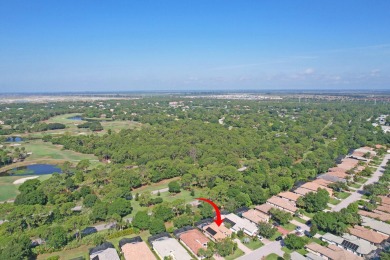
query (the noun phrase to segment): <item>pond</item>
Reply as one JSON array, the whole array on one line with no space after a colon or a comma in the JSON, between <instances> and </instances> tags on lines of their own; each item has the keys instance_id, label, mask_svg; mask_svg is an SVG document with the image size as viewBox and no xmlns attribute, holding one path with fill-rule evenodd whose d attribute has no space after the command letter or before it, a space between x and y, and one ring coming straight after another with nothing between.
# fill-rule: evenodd
<instances>
[{"instance_id":1,"label":"pond","mask_svg":"<svg viewBox=\"0 0 390 260\"><path fill-rule=\"evenodd\" d=\"M82 121L83 119L83 117L79 115L75 115L77 116L70 117L66 119L77 121Z\"/></svg>"},{"instance_id":2,"label":"pond","mask_svg":"<svg viewBox=\"0 0 390 260\"><path fill-rule=\"evenodd\" d=\"M0 176L10 176L15 175L19 176L38 175L45 175L55 173L55 172L60 173L62 172L60 168L58 166L49 164L36 164L32 165L17 167L11 170L5 171L7 172L0 173Z\"/></svg>"},{"instance_id":3,"label":"pond","mask_svg":"<svg viewBox=\"0 0 390 260\"><path fill-rule=\"evenodd\" d=\"M24 140L20 137L15 136L13 137L8 137L6 140L6 142L20 142Z\"/></svg>"}]
</instances>

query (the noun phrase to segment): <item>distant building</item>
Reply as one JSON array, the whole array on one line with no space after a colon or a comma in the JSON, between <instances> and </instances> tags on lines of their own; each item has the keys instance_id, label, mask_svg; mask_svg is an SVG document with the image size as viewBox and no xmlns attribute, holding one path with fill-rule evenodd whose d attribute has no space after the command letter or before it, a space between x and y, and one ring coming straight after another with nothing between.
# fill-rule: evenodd
<instances>
[{"instance_id":1,"label":"distant building","mask_svg":"<svg viewBox=\"0 0 390 260\"><path fill-rule=\"evenodd\" d=\"M254 209L250 209L250 210L242 214L242 217L246 219L247 219L257 225L260 222L268 222L270 218L270 216L260 211Z\"/></svg>"},{"instance_id":2,"label":"distant building","mask_svg":"<svg viewBox=\"0 0 390 260\"><path fill-rule=\"evenodd\" d=\"M320 239L324 241L337 246L353 253L359 256L364 256L369 254L377 249L378 248L365 240L359 239L355 236L348 234L344 234L342 237L336 236L330 233L325 233Z\"/></svg>"},{"instance_id":3,"label":"distant building","mask_svg":"<svg viewBox=\"0 0 390 260\"><path fill-rule=\"evenodd\" d=\"M361 226L367 226L373 230L379 233L390 236L390 225L381 221L376 220L368 217L362 216L361 215L362 222Z\"/></svg>"},{"instance_id":4,"label":"distant building","mask_svg":"<svg viewBox=\"0 0 390 260\"><path fill-rule=\"evenodd\" d=\"M163 259L166 257L170 257L176 260L189 260L193 259L191 256L176 239L169 237L169 234L165 233L164 232L164 236L158 237L160 238L150 240L153 247L153 249L160 258Z\"/></svg>"},{"instance_id":5,"label":"distant building","mask_svg":"<svg viewBox=\"0 0 390 260\"><path fill-rule=\"evenodd\" d=\"M203 233L198 230L194 228L193 229L185 231L177 235L178 238L182 243L186 247L195 255L198 256L198 252L201 248L206 249L207 249L208 244L210 241Z\"/></svg>"},{"instance_id":6,"label":"distant building","mask_svg":"<svg viewBox=\"0 0 390 260\"><path fill-rule=\"evenodd\" d=\"M106 242L102 244L94 248L93 248L89 251L90 259L93 260L120 260L119 256L115 248L111 243L107 242Z\"/></svg>"},{"instance_id":7,"label":"distant building","mask_svg":"<svg viewBox=\"0 0 390 260\"><path fill-rule=\"evenodd\" d=\"M356 226L352 228L349 228L349 233L359 238L367 241L372 244L377 246L381 244L384 241L390 237L388 235L384 235L374 231L361 226Z\"/></svg>"},{"instance_id":8,"label":"distant building","mask_svg":"<svg viewBox=\"0 0 390 260\"><path fill-rule=\"evenodd\" d=\"M326 247L320 245L315 243L311 243L307 245L306 244L305 249L310 253L306 254L306 259L313 260L327 259L332 260L363 260L363 258L356 255L343 249L331 244Z\"/></svg>"},{"instance_id":9,"label":"distant building","mask_svg":"<svg viewBox=\"0 0 390 260\"><path fill-rule=\"evenodd\" d=\"M294 214L298 209L295 205L295 203L290 202L286 200L276 196L272 196L274 197L269 198L266 203L270 205L280 209L288 212Z\"/></svg>"},{"instance_id":10,"label":"distant building","mask_svg":"<svg viewBox=\"0 0 390 260\"><path fill-rule=\"evenodd\" d=\"M233 232L237 232L241 230L245 233L250 236L253 236L257 234L258 228L257 230L257 225L246 219L240 217L232 213L229 214L225 216L224 217L224 224L228 223L231 225L231 229Z\"/></svg>"}]
</instances>

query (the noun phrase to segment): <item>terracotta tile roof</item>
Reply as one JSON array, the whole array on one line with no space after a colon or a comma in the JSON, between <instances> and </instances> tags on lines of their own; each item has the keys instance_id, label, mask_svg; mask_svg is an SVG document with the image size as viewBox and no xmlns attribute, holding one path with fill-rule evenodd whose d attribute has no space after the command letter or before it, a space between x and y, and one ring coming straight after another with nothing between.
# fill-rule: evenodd
<instances>
[{"instance_id":1,"label":"terracotta tile roof","mask_svg":"<svg viewBox=\"0 0 390 260\"><path fill-rule=\"evenodd\" d=\"M230 236L232 233L232 231L224 226L225 225L216 226L218 225L214 222L213 222L208 225L203 227L203 230L209 233L215 240L218 240L223 239ZM214 234L210 234L211 233L207 230L210 229L216 233Z\"/></svg>"},{"instance_id":2,"label":"terracotta tile roof","mask_svg":"<svg viewBox=\"0 0 390 260\"><path fill-rule=\"evenodd\" d=\"M346 158L342 160L342 163L337 165L337 167L344 169L346 171L347 171L353 168L358 165L359 161L359 160L354 159L350 158Z\"/></svg>"},{"instance_id":3,"label":"terracotta tile roof","mask_svg":"<svg viewBox=\"0 0 390 260\"><path fill-rule=\"evenodd\" d=\"M331 172L344 172L344 174L346 170L344 168L336 167L331 167L333 168L329 168L328 171Z\"/></svg>"},{"instance_id":4,"label":"terracotta tile roof","mask_svg":"<svg viewBox=\"0 0 390 260\"><path fill-rule=\"evenodd\" d=\"M358 256L339 247L335 245L328 245L328 247L325 247L315 243L311 243L305 246L306 248L312 250L310 251L316 252L330 259L335 260L347 260L345 259L352 260L362 260L363 258Z\"/></svg>"},{"instance_id":5,"label":"terracotta tile roof","mask_svg":"<svg viewBox=\"0 0 390 260\"><path fill-rule=\"evenodd\" d=\"M145 242L141 241L143 242L133 243L128 243L122 246L122 251L125 259L128 260L136 259L149 260L155 260L157 259L152 252Z\"/></svg>"},{"instance_id":6,"label":"terracotta tile roof","mask_svg":"<svg viewBox=\"0 0 390 260\"><path fill-rule=\"evenodd\" d=\"M180 235L180 239L184 242L185 246L186 244L194 254L197 255L200 248L207 248L207 243L211 241L202 233L198 230L197 229L193 229L193 230L188 231Z\"/></svg>"},{"instance_id":7,"label":"terracotta tile roof","mask_svg":"<svg viewBox=\"0 0 390 260\"><path fill-rule=\"evenodd\" d=\"M265 214L260 211L252 209L250 209L250 210L242 214L243 217L257 224L257 223L262 222L268 222L268 221L270 217L269 215Z\"/></svg>"},{"instance_id":8,"label":"terracotta tile roof","mask_svg":"<svg viewBox=\"0 0 390 260\"><path fill-rule=\"evenodd\" d=\"M314 182L308 182L304 184L300 187L303 188L316 192L319 188L327 190L330 196L333 196L333 190L327 187L325 187Z\"/></svg>"},{"instance_id":9,"label":"terracotta tile roof","mask_svg":"<svg viewBox=\"0 0 390 260\"><path fill-rule=\"evenodd\" d=\"M345 178L349 175L343 171L329 171L331 172L327 172L326 174L330 174L329 175L344 179L347 179Z\"/></svg>"},{"instance_id":10,"label":"terracotta tile roof","mask_svg":"<svg viewBox=\"0 0 390 260\"><path fill-rule=\"evenodd\" d=\"M356 150L352 153L352 156L361 157L363 157L365 154L365 152Z\"/></svg>"},{"instance_id":11,"label":"terracotta tile roof","mask_svg":"<svg viewBox=\"0 0 390 260\"><path fill-rule=\"evenodd\" d=\"M372 243L379 244L381 243L388 238L388 236L381 234L369 229L365 228L361 226L356 226L352 228L349 228L349 233L355 236L363 239L368 241Z\"/></svg>"},{"instance_id":12,"label":"terracotta tile roof","mask_svg":"<svg viewBox=\"0 0 390 260\"><path fill-rule=\"evenodd\" d=\"M383 204L378 206L377 205L377 210L384 212L390 213L390 205L388 204Z\"/></svg>"},{"instance_id":13,"label":"terracotta tile roof","mask_svg":"<svg viewBox=\"0 0 390 260\"><path fill-rule=\"evenodd\" d=\"M378 196L381 198L381 202L382 206L383 204L387 204L390 205L390 198L386 196Z\"/></svg>"},{"instance_id":14,"label":"terracotta tile roof","mask_svg":"<svg viewBox=\"0 0 390 260\"><path fill-rule=\"evenodd\" d=\"M274 208L276 207L274 207L269 204L263 204L255 206L255 209L264 213L267 214L269 213L270 209Z\"/></svg>"},{"instance_id":15,"label":"terracotta tile roof","mask_svg":"<svg viewBox=\"0 0 390 260\"><path fill-rule=\"evenodd\" d=\"M267 200L267 204L268 203L275 205L284 209L290 211L294 212L298 210L292 203L284 199L274 196Z\"/></svg>"},{"instance_id":16,"label":"terracotta tile roof","mask_svg":"<svg viewBox=\"0 0 390 260\"><path fill-rule=\"evenodd\" d=\"M311 182L313 182L323 186L328 187L328 185L334 183L334 182L328 180L322 179L318 178L320 179L317 179Z\"/></svg>"},{"instance_id":17,"label":"terracotta tile roof","mask_svg":"<svg viewBox=\"0 0 390 260\"><path fill-rule=\"evenodd\" d=\"M294 193L289 191L285 192L280 192L278 195L279 197L294 201L296 202L301 195L299 194Z\"/></svg>"},{"instance_id":18,"label":"terracotta tile roof","mask_svg":"<svg viewBox=\"0 0 390 260\"><path fill-rule=\"evenodd\" d=\"M374 148L378 149L385 148L385 146L378 144L374 146L376 147Z\"/></svg>"},{"instance_id":19,"label":"terracotta tile roof","mask_svg":"<svg viewBox=\"0 0 390 260\"><path fill-rule=\"evenodd\" d=\"M293 191L296 193L302 195L304 195L310 192L311 192L313 191L308 189L302 188L298 188Z\"/></svg>"},{"instance_id":20,"label":"terracotta tile roof","mask_svg":"<svg viewBox=\"0 0 390 260\"><path fill-rule=\"evenodd\" d=\"M375 210L372 212L365 211L363 210L359 210L359 214L363 216L372 217L370 218L378 219L382 221L389 221L390 219L390 214L386 213L381 211Z\"/></svg>"}]
</instances>

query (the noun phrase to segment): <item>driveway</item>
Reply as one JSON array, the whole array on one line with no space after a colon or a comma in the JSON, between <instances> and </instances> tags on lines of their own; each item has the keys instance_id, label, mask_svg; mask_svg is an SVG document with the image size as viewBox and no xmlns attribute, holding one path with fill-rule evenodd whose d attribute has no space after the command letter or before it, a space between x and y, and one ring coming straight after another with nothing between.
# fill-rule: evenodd
<instances>
[{"instance_id":1,"label":"driveway","mask_svg":"<svg viewBox=\"0 0 390 260\"><path fill-rule=\"evenodd\" d=\"M281 241L274 241L255 250L250 253L238 258L240 260L259 260L268 255L274 253L282 257L283 257L284 251L282 251L282 248Z\"/></svg>"},{"instance_id":2,"label":"driveway","mask_svg":"<svg viewBox=\"0 0 390 260\"><path fill-rule=\"evenodd\" d=\"M344 208L345 208L350 204L359 200L360 200L363 195L362 187L365 185L371 184L378 181L380 176L384 173L381 172L382 166L386 166L387 162L390 158L390 154L387 154L380 165L371 177L367 180L365 184L364 184L351 194L350 196L343 200L337 205L330 210L333 211L339 211Z\"/></svg>"},{"instance_id":3,"label":"driveway","mask_svg":"<svg viewBox=\"0 0 390 260\"><path fill-rule=\"evenodd\" d=\"M290 223L296 226L300 226L303 231L308 231L308 232L310 231L310 227L307 225L299 222L293 219L293 220L290 221ZM295 233L295 231L290 232L293 233Z\"/></svg>"},{"instance_id":4,"label":"driveway","mask_svg":"<svg viewBox=\"0 0 390 260\"><path fill-rule=\"evenodd\" d=\"M239 239L236 238L236 239L233 240L237 243L239 249L241 249L245 254L245 255L250 253L253 251L247 247L243 244L242 243Z\"/></svg>"}]
</instances>

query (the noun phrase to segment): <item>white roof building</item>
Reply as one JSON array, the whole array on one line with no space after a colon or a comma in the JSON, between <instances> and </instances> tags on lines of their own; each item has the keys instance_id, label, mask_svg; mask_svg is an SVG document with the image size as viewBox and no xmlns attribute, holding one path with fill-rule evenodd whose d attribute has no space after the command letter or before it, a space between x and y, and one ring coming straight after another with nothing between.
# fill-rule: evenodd
<instances>
[{"instance_id":1,"label":"white roof building","mask_svg":"<svg viewBox=\"0 0 390 260\"><path fill-rule=\"evenodd\" d=\"M152 244L153 248L157 254L161 259L164 259L164 257L171 257L176 260L190 260L194 258L183 248L178 241L173 238L171 238L163 237L163 238L153 241Z\"/></svg>"},{"instance_id":2,"label":"white roof building","mask_svg":"<svg viewBox=\"0 0 390 260\"><path fill-rule=\"evenodd\" d=\"M258 230L257 226L249 220L241 218L238 216L232 213L229 214L224 216L224 223L229 223L231 226L231 230L235 232L237 232L240 230L244 231L244 233L249 234L247 235L253 236L257 234Z\"/></svg>"}]
</instances>

